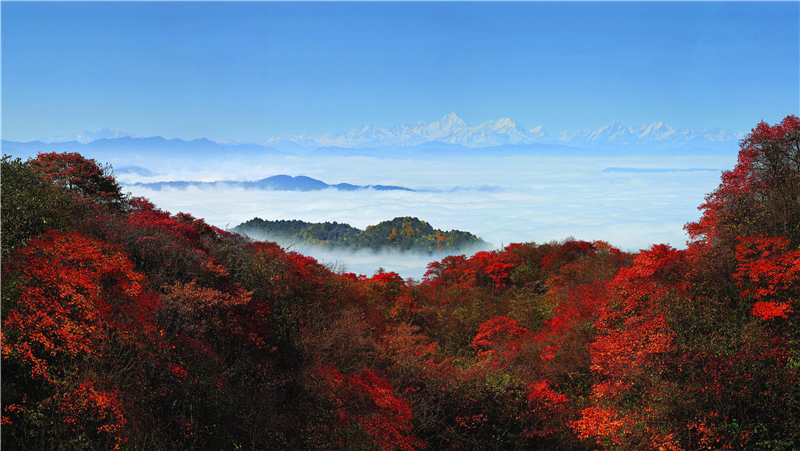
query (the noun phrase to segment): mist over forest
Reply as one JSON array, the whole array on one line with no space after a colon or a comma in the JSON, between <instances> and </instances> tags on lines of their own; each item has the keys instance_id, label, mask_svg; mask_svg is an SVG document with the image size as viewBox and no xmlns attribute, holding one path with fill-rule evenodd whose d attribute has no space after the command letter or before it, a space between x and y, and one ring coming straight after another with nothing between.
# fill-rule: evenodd
<instances>
[{"instance_id":1,"label":"mist over forest","mask_svg":"<svg viewBox=\"0 0 800 451\"><path fill-rule=\"evenodd\" d=\"M687 238L682 226L700 216L697 207L718 182L721 171L735 164L738 146L735 139L688 146L605 145L599 148L537 145L472 148L435 143L412 147L376 148L312 148L287 146L279 149L255 145L219 145L208 140L180 141L125 139L102 139L88 145L75 142L44 144L6 144L13 155L25 157L53 149L76 149L88 157L111 164L122 187L136 196L144 196L171 213L190 212L225 230L254 218L346 223L361 229L397 217L419 217L441 230L466 230L499 248L513 242L534 241L540 243L572 237L583 240L599 236L618 247L633 251L661 242L684 249ZM379 268L397 271L404 277L422 278L427 261L409 254L375 256L368 253L332 253L306 248L302 250L324 262L341 264L358 273L372 274ZM185 181L254 181L278 175L305 176L330 184L403 186L414 191L363 189L351 191L328 189L311 191L258 189L222 183L189 186L184 188L146 186L158 182Z\"/></svg>"},{"instance_id":2,"label":"mist over forest","mask_svg":"<svg viewBox=\"0 0 800 451\"><path fill-rule=\"evenodd\" d=\"M634 451L800 450L800 2L379 2L212 2L9 2L1 2L2 57L0 215L0 448L15 450L236 451Z\"/></svg>"},{"instance_id":3,"label":"mist over forest","mask_svg":"<svg viewBox=\"0 0 800 451\"><path fill-rule=\"evenodd\" d=\"M761 123L741 142L737 160L700 204L701 217L684 225L690 237L684 250L662 243L631 252L599 239L567 238L545 242L523 241L465 255L438 255L432 250L484 242L468 232L440 230L415 217L399 217L360 230L345 224L252 220L226 231L188 212L169 213L146 198L125 193L110 167L74 152L42 153L27 160L3 156L2 178L3 445L17 449L217 449L450 451L461 450L595 450L796 449L800 439L800 373L797 320L800 266L800 119L792 114L778 124ZM563 188L587 197L586 179L611 182L601 195L618 192L615 202L637 202L630 211L649 212L643 205L678 195L687 176L714 172L706 166L631 166L618 163L595 173L568 170L553 178L551 187L523 183L527 190ZM152 193L189 194L199 203L209 194L225 194L268 196L326 194L314 202L335 199L340 193L359 194L380 205L389 194L399 206L411 195L429 195L430 213L461 194L520 204L524 191L511 184L455 190L298 190L230 188L196 185L156 189ZM332 247L417 249L418 253L377 253L364 265L382 265L373 274L351 272L346 253L331 254L327 263L285 246L231 232L263 230L309 244L309 254ZM452 208L454 222L482 214L466 203ZM423 278L404 278L393 266L413 272L416 264L426 266ZM152 178L156 171L140 166L126 173ZM588 206L561 194L562 208ZM601 216L595 207L585 228ZM509 172L522 185L522 172ZM628 198L618 195L629 184Z\"/></svg>"}]
</instances>

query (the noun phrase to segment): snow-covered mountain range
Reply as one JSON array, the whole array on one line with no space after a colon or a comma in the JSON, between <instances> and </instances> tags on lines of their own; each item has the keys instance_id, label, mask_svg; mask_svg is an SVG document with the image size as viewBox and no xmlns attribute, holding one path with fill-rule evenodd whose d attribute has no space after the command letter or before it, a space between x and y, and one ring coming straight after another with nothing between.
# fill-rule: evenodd
<instances>
[{"instance_id":1,"label":"snow-covered mountain range","mask_svg":"<svg viewBox=\"0 0 800 451\"><path fill-rule=\"evenodd\" d=\"M315 135L286 135L265 140L261 144L277 147L287 143L308 147L342 147L346 148L394 146L405 147L428 143L441 143L461 145L467 147L489 147L505 145L552 144L580 147L599 147L611 145L659 145L680 146L689 144L700 145L708 143L738 142L745 134L719 129L697 129L675 128L663 122L629 128L618 121L608 126L578 132L568 131L553 133L540 126L528 129L508 117L493 121L488 121L476 126L469 126L453 112L438 121L430 123L422 122L399 125L386 129L367 124L349 131Z\"/></svg>"},{"instance_id":2,"label":"snow-covered mountain range","mask_svg":"<svg viewBox=\"0 0 800 451\"><path fill-rule=\"evenodd\" d=\"M100 139L111 139L127 137L132 137L131 135L118 129L97 128L97 129L86 130L69 134L41 140L41 142L48 143L59 143L75 141L85 144Z\"/></svg>"},{"instance_id":3,"label":"snow-covered mountain range","mask_svg":"<svg viewBox=\"0 0 800 451\"><path fill-rule=\"evenodd\" d=\"M551 132L540 126L528 129L508 117L474 126L470 126L454 113L449 113L438 121L429 123L422 121L411 124L402 124L386 129L367 124L348 131L328 133L321 135L302 134L298 135L285 135L247 143L278 148L294 147L311 148L329 147L350 148L408 147L428 143L452 144L472 148L479 148L511 145L550 144L589 148L616 146L656 146L661 147L717 145L728 143L735 145L746 134L719 129L697 129L675 128L664 122L659 122L638 127L630 127L622 124L618 121L610 125L590 130ZM85 144L100 139L134 137L117 129L94 129L49 139L41 142L56 143L75 141ZM242 144L234 140L212 140L219 144Z\"/></svg>"}]
</instances>

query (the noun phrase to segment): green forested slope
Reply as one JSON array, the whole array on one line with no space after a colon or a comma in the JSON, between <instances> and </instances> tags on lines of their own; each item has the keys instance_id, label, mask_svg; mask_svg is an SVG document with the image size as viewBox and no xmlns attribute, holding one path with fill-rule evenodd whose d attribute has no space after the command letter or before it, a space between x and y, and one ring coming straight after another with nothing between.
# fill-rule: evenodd
<instances>
[{"instance_id":1,"label":"green forested slope","mask_svg":"<svg viewBox=\"0 0 800 451\"><path fill-rule=\"evenodd\" d=\"M336 222L312 223L296 220L285 220L269 221L258 218L242 223L231 230L236 233L241 233L257 239L265 239L275 241L283 245L301 244L334 249L370 249L375 251L387 249L418 252L431 254L438 252L465 252L489 246L482 239L468 232L453 230L446 232L434 228L426 222L413 217L399 217L389 221L384 221L363 231L346 224L340 224Z\"/></svg>"}]
</instances>

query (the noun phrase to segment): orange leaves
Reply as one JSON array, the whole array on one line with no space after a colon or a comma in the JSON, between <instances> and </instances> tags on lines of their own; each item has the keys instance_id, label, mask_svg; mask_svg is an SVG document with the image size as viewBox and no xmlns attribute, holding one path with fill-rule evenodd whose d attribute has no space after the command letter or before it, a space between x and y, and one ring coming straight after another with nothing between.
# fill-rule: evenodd
<instances>
[{"instance_id":1,"label":"orange leaves","mask_svg":"<svg viewBox=\"0 0 800 451\"><path fill-rule=\"evenodd\" d=\"M612 328L615 321L627 321L631 315L636 316L641 315L648 316L656 312L662 300L670 297L683 295L686 288L685 253L664 245L654 245L651 249L643 251L634 257L634 263L632 267L620 269L609 285L610 294L619 305L612 305L603 312L597 323L601 328Z\"/></svg>"},{"instance_id":2,"label":"orange leaves","mask_svg":"<svg viewBox=\"0 0 800 451\"><path fill-rule=\"evenodd\" d=\"M719 415L716 411L711 411L700 417L696 417L689 422L687 426L691 429L693 438L702 449L712 449L719 448L722 437L716 430L717 426L716 424L719 420Z\"/></svg>"},{"instance_id":3,"label":"orange leaves","mask_svg":"<svg viewBox=\"0 0 800 451\"><path fill-rule=\"evenodd\" d=\"M622 328L608 331L589 346L592 358L591 370L600 378L595 385L592 396L599 399L614 399L624 395L633 383L648 384L646 371L652 370L659 365L653 361L653 357L671 350L673 336L662 316L658 315L654 317L632 317L627 320Z\"/></svg>"},{"instance_id":4,"label":"orange leaves","mask_svg":"<svg viewBox=\"0 0 800 451\"><path fill-rule=\"evenodd\" d=\"M609 438L613 444L619 446L623 444L623 437L632 432L633 423L630 419L620 415L613 410L593 406L585 408L581 412L581 418L569 424L578 434L580 438L584 439L595 438L599 444L602 444L602 438Z\"/></svg>"}]
</instances>

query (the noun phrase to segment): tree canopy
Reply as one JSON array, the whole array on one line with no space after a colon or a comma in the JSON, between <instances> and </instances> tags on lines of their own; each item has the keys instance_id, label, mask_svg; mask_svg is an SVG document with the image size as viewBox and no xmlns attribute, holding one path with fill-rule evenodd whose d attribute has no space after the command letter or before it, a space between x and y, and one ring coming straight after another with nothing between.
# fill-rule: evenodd
<instances>
[{"instance_id":1,"label":"tree canopy","mask_svg":"<svg viewBox=\"0 0 800 451\"><path fill-rule=\"evenodd\" d=\"M120 195L110 174L83 157L51 155L25 161L2 158L2 182L2 444L9 449L286 450L630 450L797 449L800 445L800 253L798 232L798 118L791 115L778 125L759 124L742 143L738 162L705 201L700 221L687 225L693 241L682 251L660 243L631 254L602 241L564 240L545 243L514 243L502 249L446 257L430 263L422 281L405 280L392 271L366 275L334 273L311 258L269 243L218 229L187 213L169 214L145 199ZM439 233L415 218L396 218L357 234L386 240L403 240ZM291 222L278 225L294 233L345 234L349 228ZM71 161L64 170L45 162Z\"/></svg>"}]
</instances>

